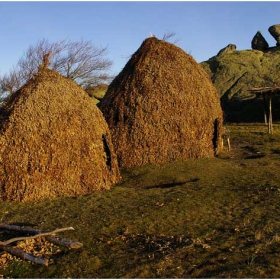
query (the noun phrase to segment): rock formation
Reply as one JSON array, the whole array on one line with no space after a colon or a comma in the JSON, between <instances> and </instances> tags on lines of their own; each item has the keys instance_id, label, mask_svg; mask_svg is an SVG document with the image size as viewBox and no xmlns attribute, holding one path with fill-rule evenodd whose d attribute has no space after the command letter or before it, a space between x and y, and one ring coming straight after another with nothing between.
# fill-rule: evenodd
<instances>
[{"instance_id":1,"label":"rock formation","mask_svg":"<svg viewBox=\"0 0 280 280\"><path fill-rule=\"evenodd\" d=\"M226 53L231 52L236 50L236 45L232 44L229 44L229 45L219 51L217 55L218 56Z\"/></svg>"},{"instance_id":2,"label":"rock formation","mask_svg":"<svg viewBox=\"0 0 280 280\"><path fill-rule=\"evenodd\" d=\"M280 24L278 24L270 26L268 30L272 36L273 36L277 43L276 42L276 46L280 46Z\"/></svg>"},{"instance_id":3,"label":"rock formation","mask_svg":"<svg viewBox=\"0 0 280 280\"><path fill-rule=\"evenodd\" d=\"M266 51L268 49L269 45L263 36L260 31L258 31L253 38L251 42L251 45L252 49L263 51Z\"/></svg>"},{"instance_id":4,"label":"rock formation","mask_svg":"<svg viewBox=\"0 0 280 280\"><path fill-rule=\"evenodd\" d=\"M255 87L266 87L272 86L275 84L280 85L280 78L279 74L280 64L280 48L275 48L272 52L269 48L266 52L254 50L239 50L225 55L215 56L206 61L201 63L201 64L208 73L221 96L221 104L227 121L240 122L248 122L263 121L263 103L262 98L257 98L256 94L251 94L249 90ZM273 99L273 118L280 120L280 95L274 98L279 99L279 101Z\"/></svg>"}]
</instances>

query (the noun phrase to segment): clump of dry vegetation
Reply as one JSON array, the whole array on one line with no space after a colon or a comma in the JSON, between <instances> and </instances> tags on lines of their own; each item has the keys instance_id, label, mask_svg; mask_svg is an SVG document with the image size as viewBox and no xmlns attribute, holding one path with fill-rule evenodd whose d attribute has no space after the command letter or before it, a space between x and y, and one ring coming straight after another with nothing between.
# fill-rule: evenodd
<instances>
[{"instance_id":1,"label":"clump of dry vegetation","mask_svg":"<svg viewBox=\"0 0 280 280\"><path fill-rule=\"evenodd\" d=\"M218 93L204 70L193 58L178 47L165 41L153 37L145 40L140 47L133 55L122 71L109 86L100 106L110 128L113 142L120 166L128 168L149 163L161 163L190 158L212 157L219 151L223 118Z\"/></svg>"},{"instance_id":2,"label":"clump of dry vegetation","mask_svg":"<svg viewBox=\"0 0 280 280\"><path fill-rule=\"evenodd\" d=\"M57 73L42 66L28 83L12 95L0 109L0 129L1 133L0 140L0 200L22 201L67 196L75 196L89 193L94 190L109 189L111 185L119 181L120 176L108 126L100 111L85 92L71 80L64 77Z\"/></svg>"}]
</instances>

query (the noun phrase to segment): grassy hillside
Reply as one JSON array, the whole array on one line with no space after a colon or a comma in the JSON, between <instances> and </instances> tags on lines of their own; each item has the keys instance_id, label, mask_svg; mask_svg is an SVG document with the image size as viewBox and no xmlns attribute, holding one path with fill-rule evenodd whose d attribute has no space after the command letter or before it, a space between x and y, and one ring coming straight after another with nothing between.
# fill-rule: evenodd
<instances>
[{"instance_id":1,"label":"grassy hillside","mask_svg":"<svg viewBox=\"0 0 280 280\"><path fill-rule=\"evenodd\" d=\"M228 121L251 121L262 120L263 116L262 111L262 99L258 98L253 94L249 93L248 90L254 87L273 86L275 83L278 87L280 84L280 47L272 48L266 52L255 50L245 50L228 52L218 56L215 56L206 61L201 64L210 76L214 84L220 93L222 106ZM279 104L279 99L277 96L273 103L274 115L278 120L280 117Z\"/></svg>"},{"instance_id":2,"label":"grassy hillside","mask_svg":"<svg viewBox=\"0 0 280 280\"><path fill-rule=\"evenodd\" d=\"M0 268L0 276L12 278L235 278L280 278L279 258L280 254L280 212L279 207L280 187L280 145L278 140L280 135L280 124L275 124L275 132L272 136L266 133L266 128L261 124L230 124L232 151L225 151L217 158L192 160L162 165L149 165L131 170L122 171L123 181L111 190L75 198L59 199L37 203L0 203L0 219L5 223L25 225L44 230L73 226L76 230L58 234L83 243L84 247L78 250L69 250L63 249L55 254L56 248L49 257L54 261L47 268L17 259L9 260ZM11 233L0 231L0 240L5 240L12 237ZM5 255L0 251L0 261Z\"/></svg>"},{"instance_id":3,"label":"grassy hillside","mask_svg":"<svg viewBox=\"0 0 280 280\"><path fill-rule=\"evenodd\" d=\"M93 98L94 101L97 105L104 96L107 90L108 86L107 84L100 84L100 85L90 88L85 89L85 90L91 98Z\"/></svg>"}]
</instances>

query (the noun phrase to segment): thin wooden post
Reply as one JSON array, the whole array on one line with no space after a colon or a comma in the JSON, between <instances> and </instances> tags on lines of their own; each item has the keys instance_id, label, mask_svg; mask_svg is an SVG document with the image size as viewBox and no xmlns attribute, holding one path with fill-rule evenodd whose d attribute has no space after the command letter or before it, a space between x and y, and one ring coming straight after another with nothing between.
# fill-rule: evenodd
<instances>
[{"instance_id":1,"label":"thin wooden post","mask_svg":"<svg viewBox=\"0 0 280 280\"><path fill-rule=\"evenodd\" d=\"M228 149L228 151L231 151L230 139L230 135L229 130L228 132L225 128L225 132L222 134L222 138L221 147L223 150L224 146L224 140L226 140Z\"/></svg>"},{"instance_id":2,"label":"thin wooden post","mask_svg":"<svg viewBox=\"0 0 280 280\"><path fill-rule=\"evenodd\" d=\"M269 98L269 133L272 134L273 134L273 128L272 113L272 96L270 93Z\"/></svg>"},{"instance_id":3,"label":"thin wooden post","mask_svg":"<svg viewBox=\"0 0 280 280\"><path fill-rule=\"evenodd\" d=\"M266 100L265 93L262 93L263 98L263 102L264 116L264 120L266 126L267 124L267 109Z\"/></svg>"},{"instance_id":4,"label":"thin wooden post","mask_svg":"<svg viewBox=\"0 0 280 280\"><path fill-rule=\"evenodd\" d=\"M228 150L229 151L231 151L230 139L229 135L227 138Z\"/></svg>"}]
</instances>

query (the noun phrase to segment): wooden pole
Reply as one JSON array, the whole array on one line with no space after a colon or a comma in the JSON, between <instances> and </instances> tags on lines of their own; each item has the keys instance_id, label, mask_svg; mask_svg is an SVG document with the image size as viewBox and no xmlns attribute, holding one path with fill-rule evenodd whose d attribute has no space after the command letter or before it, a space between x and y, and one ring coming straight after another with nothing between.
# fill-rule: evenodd
<instances>
[{"instance_id":1,"label":"wooden pole","mask_svg":"<svg viewBox=\"0 0 280 280\"><path fill-rule=\"evenodd\" d=\"M269 98L269 133L272 134L273 134L273 128L272 113L272 96L270 93Z\"/></svg>"},{"instance_id":2,"label":"wooden pole","mask_svg":"<svg viewBox=\"0 0 280 280\"><path fill-rule=\"evenodd\" d=\"M0 245L0 248L5 251L24 260L30 261L35 263L38 264L48 266L48 259L36 257L23 251L22 249L13 247L12 246L4 245Z\"/></svg>"},{"instance_id":3,"label":"wooden pole","mask_svg":"<svg viewBox=\"0 0 280 280\"><path fill-rule=\"evenodd\" d=\"M22 227L15 225L11 225L3 223L0 223L0 229L4 229L22 232L26 233L33 236L26 237L22 238L15 238L18 240L28 239L35 238L41 236L45 236L46 240L56 245L59 245L67 247L71 249L78 249L83 247L83 243L73 241L68 239L58 237L53 235L53 234L67 230L74 230L74 228L72 227L57 229L51 232L47 233L40 230L36 230L36 229ZM11 240L7 240L9 241L4 242L0 242L0 245L8 245ZM15 240L14 238L12 241L14 242Z\"/></svg>"},{"instance_id":4,"label":"wooden pole","mask_svg":"<svg viewBox=\"0 0 280 280\"><path fill-rule=\"evenodd\" d=\"M74 228L73 227L69 227L67 228L57 229L51 232L46 232L44 233L40 232L34 235L25 237L19 237L13 238L3 242L1 241L0 240L0 245L3 246L8 245L14 242L19 241L31 239L35 239L39 237L44 237L52 235L56 233L68 230L74 230Z\"/></svg>"},{"instance_id":5,"label":"wooden pole","mask_svg":"<svg viewBox=\"0 0 280 280\"><path fill-rule=\"evenodd\" d=\"M264 93L262 93L263 99L263 104L264 116L264 120L266 126L267 124L267 111L266 98Z\"/></svg>"},{"instance_id":6,"label":"wooden pole","mask_svg":"<svg viewBox=\"0 0 280 280\"><path fill-rule=\"evenodd\" d=\"M228 150L229 151L231 151L230 139L229 135L227 138Z\"/></svg>"}]
</instances>

